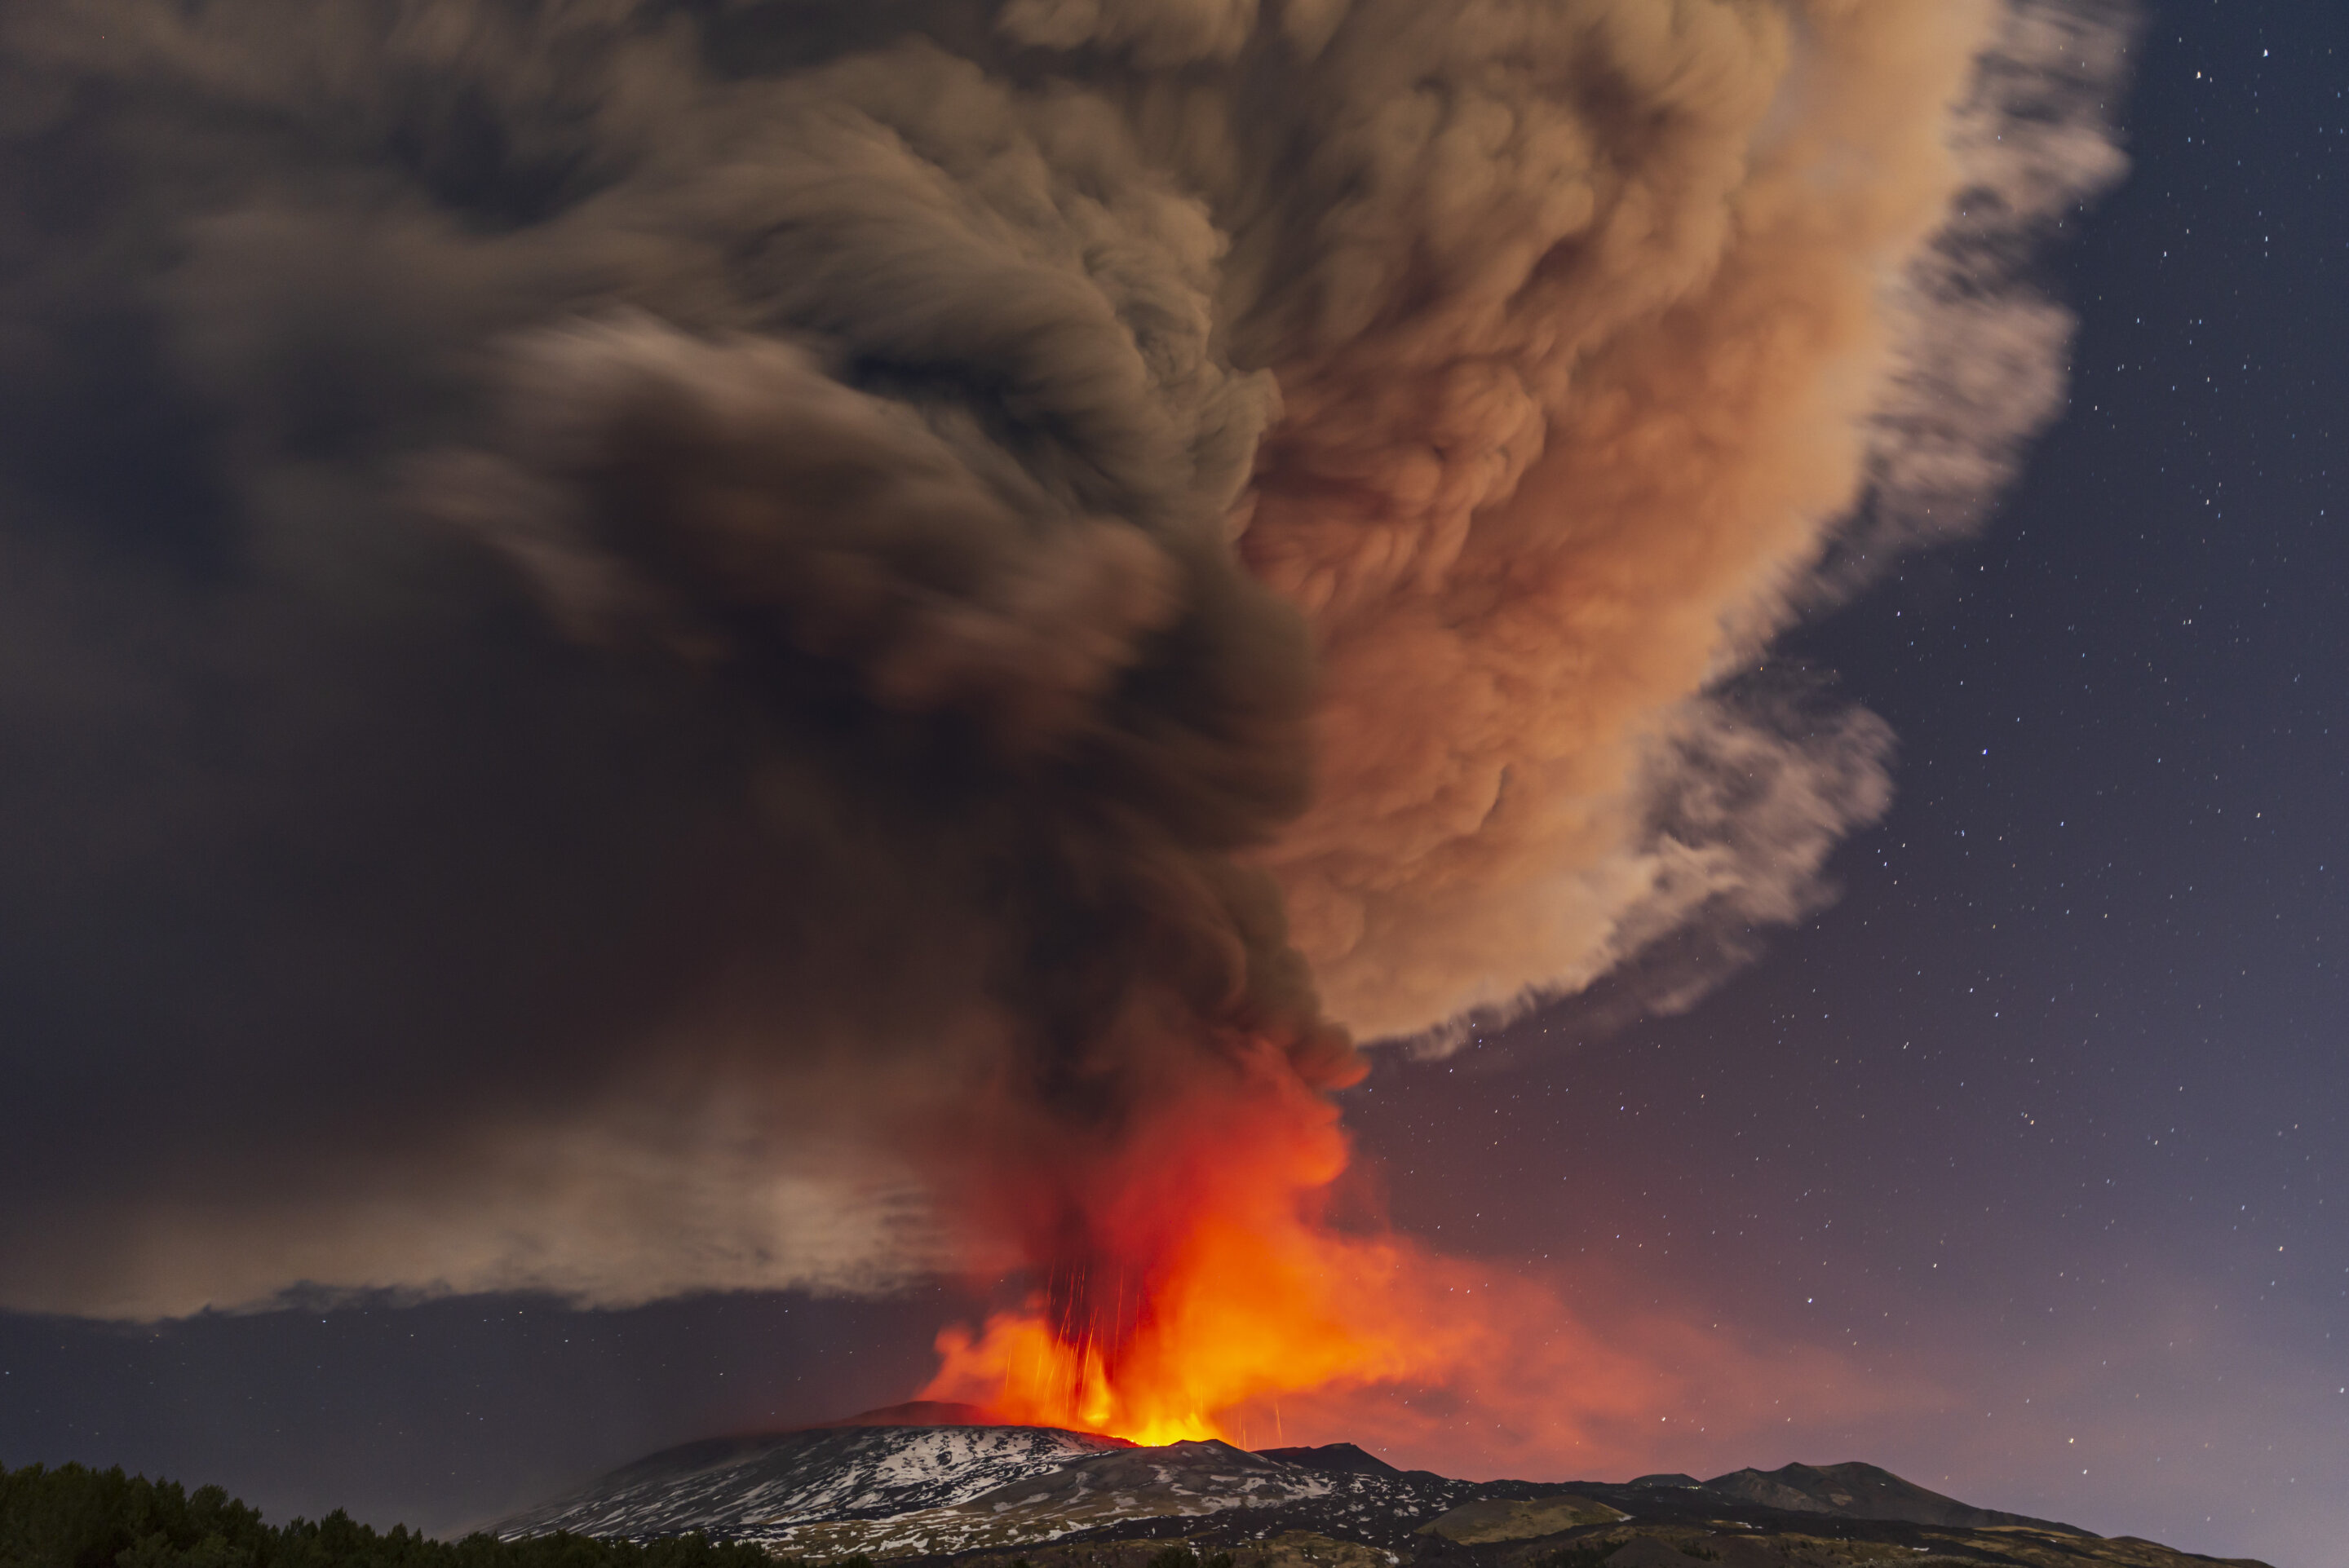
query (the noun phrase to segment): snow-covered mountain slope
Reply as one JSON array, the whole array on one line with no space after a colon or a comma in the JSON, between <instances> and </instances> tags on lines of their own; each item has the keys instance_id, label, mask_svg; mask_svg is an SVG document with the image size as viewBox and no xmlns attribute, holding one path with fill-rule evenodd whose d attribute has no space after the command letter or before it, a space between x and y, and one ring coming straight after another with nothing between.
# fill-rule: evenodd
<instances>
[{"instance_id":1,"label":"snow-covered mountain slope","mask_svg":"<svg viewBox=\"0 0 2349 1568\"><path fill-rule=\"evenodd\" d=\"M1119 1439L1064 1430L1019 1426L837 1426L693 1443L660 1452L600 1478L574 1493L499 1524L497 1533L508 1539L561 1530L581 1534L647 1539L695 1532L730 1539L774 1539L795 1524L889 1517L960 1504L1012 1482L1056 1470L1070 1461L1131 1447Z\"/></svg>"},{"instance_id":2,"label":"snow-covered mountain slope","mask_svg":"<svg viewBox=\"0 0 2349 1568\"><path fill-rule=\"evenodd\" d=\"M1522 1568L1605 1560L1608 1568L1668 1568L1707 1560L1723 1568L1837 1568L1858 1563L2065 1564L2072 1568L2203 1568L2211 1563L2130 1537L2105 1541L2073 1527L1975 1509L1860 1464L1736 1472L1705 1483L1681 1474L1645 1476L1634 1483L1467 1481L1393 1468L1348 1445L1252 1454L1216 1441L1142 1448L1091 1433L959 1424L980 1412L916 1406L858 1418L949 1423L835 1427L688 1445L653 1456L497 1529L507 1538L554 1531L645 1540L692 1532L767 1545L779 1555L836 1563L861 1553L879 1561L916 1559L946 1568L1154 1568L1167 1542L1185 1542L1205 1559L1225 1551L1245 1568Z\"/></svg>"},{"instance_id":3,"label":"snow-covered mountain slope","mask_svg":"<svg viewBox=\"0 0 2349 1568\"><path fill-rule=\"evenodd\" d=\"M1371 1475L1308 1469L1215 1441L1196 1441L1092 1455L999 1488L962 1503L877 1519L808 1522L765 1538L783 1554L835 1560L860 1553L874 1557L926 1556L1056 1541L1155 1520L1186 1530L1210 1516L1222 1516L1220 1534L1254 1541L1296 1530L1339 1531L1359 1540L1396 1541L1478 1488L1425 1473Z\"/></svg>"}]
</instances>

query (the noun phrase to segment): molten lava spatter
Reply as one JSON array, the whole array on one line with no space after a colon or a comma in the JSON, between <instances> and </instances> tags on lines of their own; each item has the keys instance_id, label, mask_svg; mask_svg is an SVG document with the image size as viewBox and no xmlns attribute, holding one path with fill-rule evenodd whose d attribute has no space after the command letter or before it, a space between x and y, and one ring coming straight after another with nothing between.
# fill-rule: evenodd
<instances>
[{"instance_id":1,"label":"molten lava spatter","mask_svg":"<svg viewBox=\"0 0 2349 1568\"><path fill-rule=\"evenodd\" d=\"M1421 1305L1402 1278L1407 1249L1386 1234L1341 1232L1325 1219L1330 1187L1347 1164L1348 1148L1331 1101L1267 1053L1227 1086L1163 1107L1108 1160L1050 1197L1059 1214L1027 1227L1037 1287L1020 1310L994 1315L978 1334L957 1325L939 1336L940 1369L920 1397L981 1404L1003 1421L1100 1431L1146 1444L1227 1436L1233 1413L1293 1391L1387 1381L1424 1372L1449 1360L1463 1331Z\"/></svg>"}]
</instances>

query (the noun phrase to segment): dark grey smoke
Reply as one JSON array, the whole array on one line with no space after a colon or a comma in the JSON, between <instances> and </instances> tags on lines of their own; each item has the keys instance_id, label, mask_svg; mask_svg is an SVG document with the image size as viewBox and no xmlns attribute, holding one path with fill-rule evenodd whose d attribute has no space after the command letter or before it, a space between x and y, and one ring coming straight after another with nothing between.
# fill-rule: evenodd
<instances>
[{"instance_id":1,"label":"dark grey smoke","mask_svg":"<svg viewBox=\"0 0 2349 1568\"><path fill-rule=\"evenodd\" d=\"M2013 382L2051 386L2065 324L2003 271L1971 292L1885 295L1961 190L2007 190L2027 220L2112 171L2093 96L2112 18L2038 0L1848 7L1588 0L13 0L0 17L0 1049L13 1122L0 1147L0 1305L138 1316L263 1302L286 1287L556 1290L595 1302L789 1283L847 1288L1083 1249L1085 1200L1133 1116L1266 1054L1310 1089L1356 1070L1343 1028L1402 1037L1578 989L1638 956L1815 908L1827 850L1886 801L1889 737L1869 716L1753 696L1733 677L1803 597L1857 487L1986 494L2048 399L1931 399L1991 340ZM1999 162L2008 120L2040 127L2033 158Z\"/></svg>"},{"instance_id":2,"label":"dark grey smoke","mask_svg":"<svg viewBox=\"0 0 2349 1568\"><path fill-rule=\"evenodd\" d=\"M5 26L5 1073L34 1118L5 1140L0 1290L18 1304L140 1311L252 1298L306 1276L335 1284L531 1284L613 1291L827 1274L821 1191L687 1243L712 1255L622 1286L622 1258L564 1262L585 1210L739 1208L715 1188L770 1186L869 1112L920 1141L923 1104L996 1095L1081 1127L1115 1121L1127 1056L1214 1051L1217 1028L1322 1038L1268 876L1232 864L1305 801L1308 655L1300 620L1237 566L1226 524L1275 397L1268 377L1233 372L1209 340L1216 236L1196 203L1148 178L1097 109L1012 91L921 40L822 67L823 38L874 43L855 6L701 15L670 6L246 4L16 6ZM516 1258L448 1235L502 1225L523 1237ZM795 75L744 70L782 41Z\"/></svg>"}]
</instances>

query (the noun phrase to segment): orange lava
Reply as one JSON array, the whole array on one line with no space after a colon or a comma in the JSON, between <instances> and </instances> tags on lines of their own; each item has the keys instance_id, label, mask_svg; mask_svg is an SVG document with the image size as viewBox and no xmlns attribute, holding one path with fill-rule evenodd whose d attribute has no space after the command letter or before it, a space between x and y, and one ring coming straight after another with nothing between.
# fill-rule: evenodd
<instances>
[{"instance_id":1,"label":"orange lava","mask_svg":"<svg viewBox=\"0 0 2349 1568\"><path fill-rule=\"evenodd\" d=\"M1327 1087L1338 1075L1268 1046L1239 1050L1213 1073L1181 1072L1134 1100L1150 1109L1092 1139L1040 1124L1024 1130L1025 1163L1006 1158L993 1182L965 1182L972 1215L1021 1247L1034 1286L1020 1308L938 1336L939 1368L919 1397L983 1407L998 1421L1099 1431L1146 1444L1218 1437L1245 1448L1350 1439L1401 1464L1423 1463L1460 1476L1732 1470L1796 1429L1832 1430L1845 1443L1857 1420L1940 1408L1943 1393L1908 1374L1856 1362L1842 1346L1749 1337L1713 1307L1668 1301L1636 1266L1578 1253L1573 1263L1495 1265L1441 1254L1376 1224L1338 1222L1332 1195L1350 1153Z\"/></svg>"},{"instance_id":2,"label":"orange lava","mask_svg":"<svg viewBox=\"0 0 2349 1568\"><path fill-rule=\"evenodd\" d=\"M1412 1288L1412 1248L1381 1232L1346 1232L1328 1222L1330 1191L1350 1152L1333 1104L1268 1047L1247 1053L1231 1073L1174 1096L1073 1177L1028 1191L1027 1249L1039 1285L1020 1310L995 1314L978 1333L957 1325L938 1336L941 1367L919 1397L982 1405L1005 1422L1094 1430L1148 1444L1226 1436L1240 1407L1276 1408L1282 1394L1359 1387L1434 1373L1457 1356L1464 1328Z\"/></svg>"}]
</instances>

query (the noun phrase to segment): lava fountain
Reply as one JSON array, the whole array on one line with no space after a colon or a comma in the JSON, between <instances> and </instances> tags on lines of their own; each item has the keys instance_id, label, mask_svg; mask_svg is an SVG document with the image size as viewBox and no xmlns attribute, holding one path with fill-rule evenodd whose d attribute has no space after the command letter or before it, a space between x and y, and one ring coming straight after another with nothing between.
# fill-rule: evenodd
<instances>
[{"instance_id":1,"label":"lava fountain","mask_svg":"<svg viewBox=\"0 0 2349 1568\"><path fill-rule=\"evenodd\" d=\"M1261 1040L1244 1045L1229 1068L1154 1107L1112 1148L1026 1187L1017 1217L1033 1288L1020 1309L994 1314L978 1331L957 1325L938 1336L939 1368L920 1397L980 1405L1004 1422L1097 1430L1147 1444L1225 1436L1235 1412L1293 1391L1382 1383L1434 1370L1456 1357L1466 1326L1433 1312L1409 1285L1413 1248L1383 1232L1332 1222L1333 1185L1349 1162L1349 1143L1328 1090L1361 1077L1350 1051L1334 1082L1327 1060L1300 1067L1296 1055Z\"/></svg>"}]
</instances>

